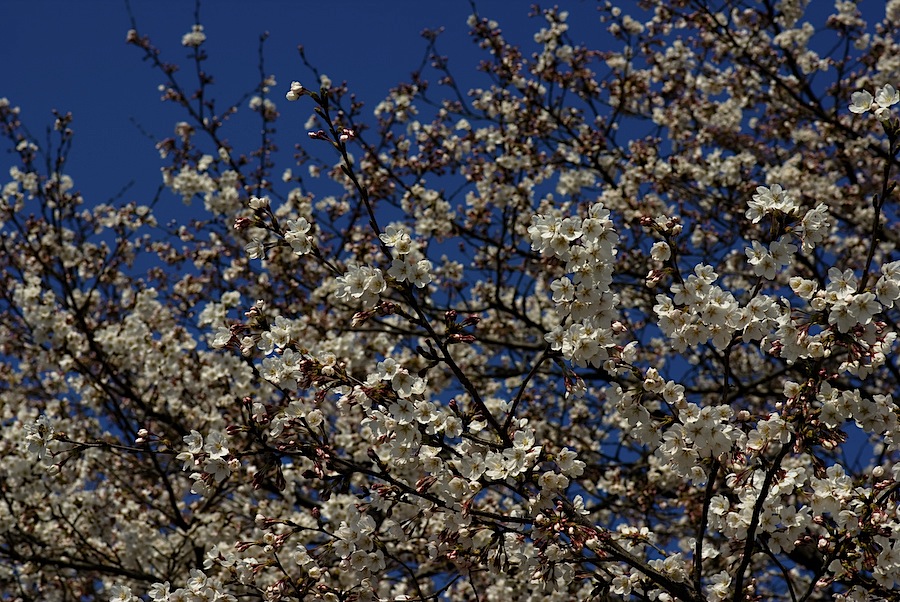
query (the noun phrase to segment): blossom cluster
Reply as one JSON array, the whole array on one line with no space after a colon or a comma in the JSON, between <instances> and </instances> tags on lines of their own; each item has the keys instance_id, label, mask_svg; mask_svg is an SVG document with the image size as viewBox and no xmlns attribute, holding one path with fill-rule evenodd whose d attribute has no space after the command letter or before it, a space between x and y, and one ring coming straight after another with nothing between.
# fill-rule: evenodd
<instances>
[{"instance_id":1,"label":"blossom cluster","mask_svg":"<svg viewBox=\"0 0 900 602\"><path fill-rule=\"evenodd\" d=\"M849 109L852 113L861 114L872 112L879 121L886 121L891 118L891 107L900 102L900 92L890 84L886 84L877 90L875 96L866 90L862 90L852 93L851 102Z\"/></svg>"}]
</instances>

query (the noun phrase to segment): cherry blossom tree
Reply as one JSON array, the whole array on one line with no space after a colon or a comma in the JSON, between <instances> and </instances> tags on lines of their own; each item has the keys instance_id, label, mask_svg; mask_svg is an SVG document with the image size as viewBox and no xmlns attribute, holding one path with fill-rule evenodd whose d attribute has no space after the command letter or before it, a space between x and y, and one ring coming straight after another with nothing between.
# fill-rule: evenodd
<instances>
[{"instance_id":1,"label":"cherry blossom tree","mask_svg":"<svg viewBox=\"0 0 900 602\"><path fill-rule=\"evenodd\" d=\"M163 100L184 110L172 137L159 141L165 191L153 199L110 205L85 200L64 168L73 135L70 114L56 114L52 142L30 138L11 99L0 100L0 121L13 164L0 196L0 405L0 600L132 601L291 600L894 600L900 580L900 476L897 338L900 294L900 215L895 187L900 139L900 0L889 0L879 18L864 20L855 2L773 1L644 0L624 8L597 4L610 41L599 50L571 38L563 9L534 9L534 46L511 45L498 23L474 12L467 23L483 55L484 87L463 90L434 32L425 32L427 62L373 109L308 63L288 85L262 72L250 102L222 107L210 95L202 24L188 25L182 44L190 51L197 80L188 86L135 23L126 40L163 80ZM258 149L235 148L227 141L230 115L255 111L262 135ZM279 141L296 147L292 169L274 174L278 123L301 125L309 137ZM159 200L170 194L204 207L204 218L166 223Z\"/></svg>"}]
</instances>

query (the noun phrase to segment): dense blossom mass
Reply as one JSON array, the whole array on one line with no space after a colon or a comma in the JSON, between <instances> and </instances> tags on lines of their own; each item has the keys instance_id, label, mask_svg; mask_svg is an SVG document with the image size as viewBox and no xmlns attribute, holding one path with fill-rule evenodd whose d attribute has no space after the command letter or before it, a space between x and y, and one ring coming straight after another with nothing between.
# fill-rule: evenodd
<instances>
[{"instance_id":1,"label":"dense blossom mass","mask_svg":"<svg viewBox=\"0 0 900 602\"><path fill-rule=\"evenodd\" d=\"M28 135L13 99L0 99L0 121L13 164L0 193L0 455L0 600L112 602L488 600L895 600L900 586L900 365L900 214L896 187L900 141L900 0L865 18L855 3L680 1L597 5L602 30L590 44L572 37L566 11L535 9L533 44L514 46L497 23L474 13L467 23L484 56L480 88L462 89L435 31L425 31L428 61L375 107L364 107L347 88L310 68L288 84L263 75L248 103L222 108L210 98L203 25L192 25L181 41L196 66L197 89L184 88L162 52L134 27L126 39L157 70L164 101L184 108L184 118L159 145L165 191L156 198L110 205L83 198L63 167L73 136L72 115L56 114L54 139L42 143ZM234 148L226 136L233 112L255 113L263 137L259 148ZM277 171L276 123L304 124L290 169ZM168 222L161 198L203 205L204 219Z\"/></svg>"}]
</instances>

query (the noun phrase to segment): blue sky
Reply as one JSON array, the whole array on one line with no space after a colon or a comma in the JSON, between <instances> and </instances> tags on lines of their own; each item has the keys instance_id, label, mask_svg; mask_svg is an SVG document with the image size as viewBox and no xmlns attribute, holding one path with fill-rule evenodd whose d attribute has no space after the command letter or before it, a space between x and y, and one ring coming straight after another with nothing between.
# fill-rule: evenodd
<instances>
[{"instance_id":1,"label":"blue sky","mask_svg":"<svg viewBox=\"0 0 900 602\"><path fill-rule=\"evenodd\" d=\"M44 130L52 122L51 109L74 113L75 142L67 170L90 203L106 202L131 181L135 182L123 200L145 202L158 187L161 162L152 141L142 134L136 124L158 139L171 136L174 123L185 118L180 110L160 102L157 85L163 80L124 39L130 24L125 0L0 0L0 16L7 25L0 39L0 95L23 109L23 120L37 140L45 140ZM207 68L217 79L211 91L221 103L237 100L257 82L257 47L259 35L267 30L266 70L279 81L274 97L281 99L291 80L306 76L295 50L302 43L311 62L335 81L347 80L351 90L367 103L367 115L393 84L406 80L422 59L426 43L418 34L425 28L447 28L439 43L463 88L482 83L474 69L484 54L471 41L465 21L471 10L468 0L258 0L208 0L201 6L201 20L208 38L205 47L211 58ZM131 0L140 33L150 36L165 61L188 65L188 50L179 43L194 22L194 0ZM477 0L478 13L498 21L507 39L533 49L532 35L545 21L527 17L533 0ZM602 50L609 41L593 0L557 1L570 14L570 34L577 41ZM310 110L280 100L279 147L289 149L306 135L301 126ZM254 123L244 131L233 127L225 131L238 150L249 150L259 137ZM861 0L860 7L868 14L883 13L883 0ZM8 170L10 158L0 154L0 173ZM814 0L826 4L832 9L830 0Z\"/></svg>"},{"instance_id":2,"label":"blue sky","mask_svg":"<svg viewBox=\"0 0 900 602\"><path fill-rule=\"evenodd\" d=\"M89 203L107 202L131 181L135 182L122 200L146 202L160 184L159 167L163 164L153 144L134 123L159 139L172 135L173 124L185 116L173 106L160 103L157 85L163 80L124 39L130 26L125 0L1 0L3 21L9 25L0 38L0 62L3 66L0 94L22 109L23 121L37 140L46 140L45 131L52 122L51 109L73 112L75 140L67 170ZM461 77L463 87L479 82L474 68L483 54L470 40L465 22L471 10L467 0L331 0L326 2L209 0L201 6L201 20L207 35L208 69L217 79L211 90L220 103L236 101L257 82L257 48L259 35L267 30L266 70L277 78L276 99L282 98L291 81L306 75L297 55L296 46L303 43L310 61L335 81L347 80L351 89L366 101L368 116L392 85L405 80L421 61L426 44L419 34L423 28L446 27L440 46L458 75L471 75L471 81ZM132 8L141 32L162 50L162 60L188 66L188 50L179 44L194 23L193 0L132 0ZM530 0L481 0L476 3L481 15L498 20L508 39L527 44L544 19L528 19ZM606 36L594 3L576 0L563 4L572 14L572 32L577 39L597 43ZM280 100L279 146L286 150L305 135L301 125L310 112ZM244 133L231 128L225 132L238 149L248 150L259 134L253 126ZM7 172L11 157L0 155L0 171ZM190 84L186 71L180 79Z\"/></svg>"}]
</instances>

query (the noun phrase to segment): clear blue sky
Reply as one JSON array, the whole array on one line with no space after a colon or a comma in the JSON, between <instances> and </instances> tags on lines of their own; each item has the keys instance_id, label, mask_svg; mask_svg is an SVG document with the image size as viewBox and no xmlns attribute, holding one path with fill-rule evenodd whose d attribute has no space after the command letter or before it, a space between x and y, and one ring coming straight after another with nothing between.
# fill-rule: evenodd
<instances>
[{"instance_id":1,"label":"clear blue sky","mask_svg":"<svg viewBox=\"0 0 900 602\"><path fill-rule=\"evenodd\" d=\"M159 139L172 135L173 124L185 116L173 106L160 103L157 87L163 78L141 59L140 50L124 42L130 23L124 0L0 0L0 18L6 25L0 40L0 94L22 109L23 121L41 142L53 108L74 113L75 142L67 170L89 203L106 202L132 180L136 183L123 199L143 202L157 190L161 162L151 140L141 134L132 119ZM423 56L425 41L418 35L423 28L446 27L440 46L458 75L472 75L472 81L460 77L463 87L478 82L474 67L484 55L471 41L465 21L471 10L466 0L382 0L274 1L207 0L201 7L201 20L208 38L205 47L211 58L208 69L217 79L211 91L221 103L235 101L257 82L257 43L262 31L271 33L266 46L267 71L279 81L275 96L282 113L278 143L285 150L304 135L302 122L310 112L281 100L291 81L306 75L296 53L297 44L304 44L310 61L335 81L347 80L352 90L367 102L368 115L393 84L406 80ZM132 7L141 33L150 36L164 60L188 66L188 50L180 45L181 39L195 21L193 0L132 0ZM479 14L497 20L508 39L533 46L532 35L545 21L527 18L531 0L478 0ZM559 3L573 14L571 31L576 39L597 44L606 37L593 1L574 0ZM247 128L247 145L240 145L240 133L231 128L225 133L241 150L259 139L256 128ZM6 174L12 157L0 155L0 171ZM287 137L290 128L296 128L294 138Z\"/></svg>"},{"instance_id":2,"label":"clear blue sky","mask_svg":"<svg viewBox=\"0 0 900 602\"><path fill-rule=\"evenodd\" d=\"M183 110L158 98L163 76L142 60L141 50L124 42L131 24L125 0L0 0L0 21L5 25L0 40L0 96L22 108L22 119L37 141L44 142L53 109L73 112L75 139L66 170L89 206L108 202L128 186L117 202L150 203L161 184L160 167L166 164L155 148L155 141L172 136L174 123L187 118ZM274 75L278 83L272 94L281 111L276 141L282 151L272 175L277 183L283 168L290 166L291 149L297 141L316 154L321 148L307 139L303 125L312 108L309 100L289 104L283 96L294 78L313 85L297 54L297 45L302 43L311 62L335 81L347 80L351 90L366 102L365 119L393 85L409 79L410 72L419 66L427 44L419 35L424 28L446 28L438 43L462 89L486 83L475 67L487 55L472 42L465 22L472 11L468 0L204 0L200 20L208 37L203 47L211 57L205 68L216 78L210 90L220 109L242 97L258 82L258 40L261 33L270 32L266 47L266 72ZM193 89L188 49L180 41L195 22L195 0L130 0L140 34L149 36L162 53L162 60L186 67L178 78L188 91ZM547 22L542 18L528 18L533 0L475 0L479 14L498 21L507 39L523 46L527 55L537 48L532 35ZM621 42L613 41L600 21L597 0L554 0L569 13L570 36L577 42L598 49L619 49ZM259 120L245 107L243 123L239 117L225 127L224 135L240 154L254 149L259 141ZM161 224L186 217L180 198L166 197L154 210ZM884 0L861 0L860 7L872 21L884 16ZM806 18L822 20L833 7L832 0L815 0ZM0 186L15 158L5 153L9 143L0 143ZM193 203L189 217L201 217L202 203ZM636 0L621 0L617 3L627 6Z\"/></svg>"},{"instance_id":3,"label":"clear blue sky","mask_svg":"<svg viewBox=\"0 0 900 602\"><path fill-rule=\"evenodd\" d=\"M158 187L161 162L151 140L141 134L132 119L158 139L172 135L173 124L185 116L173 106L160 103L157 88L163 78L142 61L139 49L125 44L125 35L130 26L125 0L0 0L0 20L5 26L0 41L0 95L23 109L23 120L36 138L43 141L45 127L52 123L51 108L74 113L75 143L67 171L90 203L105 202L132 180L136 183L123 200L145 201ZM268 30L267 69L278 81L275 99L281 99L291 80L305 77L295 47L303 43L312 62L335 81L347 80L352 91L367 102L367 115L394 84L405 80L422 59L425 43L418 34L424 28L446 27L440 44L463 88L480 83L474 68L484 55L471 41L465 21L471 11L468 0L205 0L200 15L208 37L205 47L211 58L207 68L217 79L211 90L220 103L235 101L257 81L257 47L259 34ZM131 0L140 31L163 50L163 60L188 66L188 50L180 46L181 37L194 23L194 0ZM508 39L534 49L532 35L545 21L527 18L533 0L476 0L479 14L497 20ZM570 33L575 40L601 50L610 40L599 20L595 0L555 0L570 14ZM310 111L278 101L283 116L279 124L278 146L286 150L303 137L302 122ZM256 127L241 132L229 127L225 134L239 150L247 150L259 139ZM859 5L868 16L883 16L884 0L863 0ZM0 155L0 172L7 173L11 157ZM829 5L831 0L814 0Z\"/></svg>"}]
</instances>

